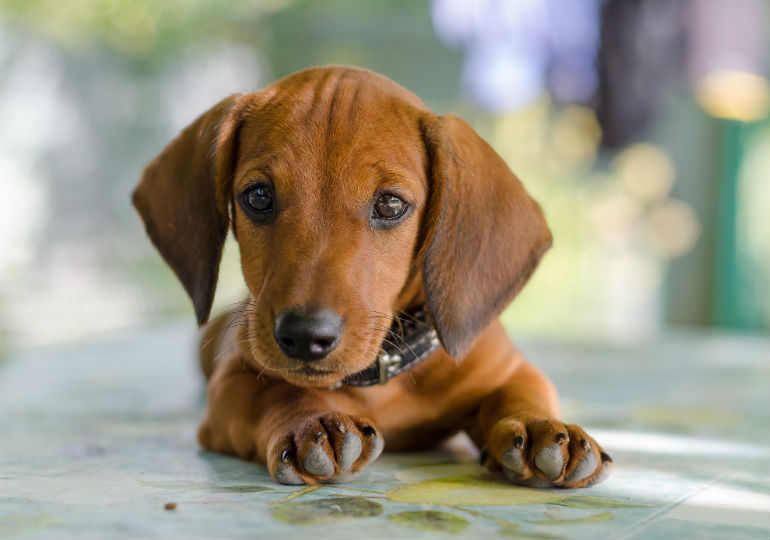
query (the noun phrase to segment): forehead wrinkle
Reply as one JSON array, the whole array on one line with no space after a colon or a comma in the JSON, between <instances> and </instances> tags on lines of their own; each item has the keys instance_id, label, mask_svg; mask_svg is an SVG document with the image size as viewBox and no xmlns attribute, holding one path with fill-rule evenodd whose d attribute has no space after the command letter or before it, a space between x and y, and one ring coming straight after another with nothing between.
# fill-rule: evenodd
<instances>
[{"instance_id":1,"label":"forehead wrinkle","mask_svg":"<svg viewBox=\"0 0 770 540\"><path fill-rule=\"evenodd\" d=\"M318 221L326 221L333 206L343 198L358 206L373 193L379 178L371 178L369 165L361 162L361 157L388 154L387 159L405 170L403 177L424 176L424 151L414 152L415 141L421 140L414 113L420 102L412 103L404 91L389 81L364 74L359 70L317 70L298 76L293 76L277 83L270 90L268 100L262 107L261 130L268 142L263 146L281 154L271 167L288 178L304 212L312 212Z\"/></svg>"},{"instance_id":2,"label":"forehead wrinkle","mask_svg":"<svg viewBox=\"0 0 770 540\"><path fill-rule=\"evenodd\" d=\"M401 187L410 191L417 187L413 178L415 176L410 171L396 165L385 163L383 159L369 169L373 172L369 176L370 180L370 184L374 186L373 192L383 187L390 186Z\"/></svg>"},{"instance_id":3,"label":"forehead wrinkle","mask_svg":"<svg viewBox=\"0 0 770 540\"><path fill-rule=\"evenodd\" d=\"M310 148L316 142L325 142L328 150L331 145L327 143L350 142L366 134L375 138L383 136L382 129L385 124L399 132L414 123L413 112L425 107L411 93L382 77L364 70L347 68L341 69L317 68L298 73L276 83L270 89L269 98L262 108L273 121L280 119L283 133L292 132L299 146Z\"/></svg>"}]
</instances>

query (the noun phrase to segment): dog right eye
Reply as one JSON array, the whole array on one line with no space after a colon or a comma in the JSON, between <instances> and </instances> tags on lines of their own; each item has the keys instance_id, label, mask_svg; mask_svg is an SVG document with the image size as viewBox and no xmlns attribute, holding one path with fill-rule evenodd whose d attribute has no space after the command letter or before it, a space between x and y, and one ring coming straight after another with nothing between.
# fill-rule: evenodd
<instances>
[{"instance_id":1,"label":"dog right eye","mask_svg":"<svg viewBox=\"0 0 770 540\"><path fill-rule=\"evenodd\" d=\"M273 208L273 198L271 190L267 185L261 184L252 187L246 190L241 194L240 199L243 207L248 211L261 217L272 212Z\"/></svg>"},{"instance_id":2,"label":"dog right eye","mask_svg":"<svg viewBox=\"0 0 770 540\"><path fill-rule=\"evenodd\" d=\"M407 204L399 198L390 194L382 194L377 200L374 205L373 216L376 219L394 220L402 216L407 208Z\"/></svg>"}]
</instances>

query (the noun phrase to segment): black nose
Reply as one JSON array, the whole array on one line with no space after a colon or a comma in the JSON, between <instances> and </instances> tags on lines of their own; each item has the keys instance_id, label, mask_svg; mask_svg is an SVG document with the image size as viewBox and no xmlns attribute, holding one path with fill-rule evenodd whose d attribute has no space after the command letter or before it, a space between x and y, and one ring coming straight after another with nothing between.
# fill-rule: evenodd
<instances>
[{"instance_id":1,"label":"black nose","mask_svg":"<svg viewBox=\"0 0 770 540\"><path fill-rule=\"evenodd\" d=\"M304 360L318 360L328 355L337 345L342 333L342 320L337 314L327 309L317 309L313 310L287 310L279 313L274 322L274 336L278 345L288 357Z\"/></svg>"}]
</instances>

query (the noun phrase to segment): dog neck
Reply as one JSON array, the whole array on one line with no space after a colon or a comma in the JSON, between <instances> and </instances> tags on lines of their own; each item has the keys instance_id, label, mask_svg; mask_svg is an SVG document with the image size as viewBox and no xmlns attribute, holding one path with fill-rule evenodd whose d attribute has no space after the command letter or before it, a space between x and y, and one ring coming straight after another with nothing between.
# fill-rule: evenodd
<instances>
[{"instance_id":1,"label":"dog neck","mask_svg":"<svg viewBox=\"0 0 770 540\"><path fill-rule=\"evenodd\" d=\"M363 371L349 376L332 387L339 388L346 385L363 387L386 383L392 378L413 368L437 350L439 346L438 336L429 319L424 304L414 310L406 313L401 317L395 317L392 325L375 361Z\"/></svg>"}]
</instances>

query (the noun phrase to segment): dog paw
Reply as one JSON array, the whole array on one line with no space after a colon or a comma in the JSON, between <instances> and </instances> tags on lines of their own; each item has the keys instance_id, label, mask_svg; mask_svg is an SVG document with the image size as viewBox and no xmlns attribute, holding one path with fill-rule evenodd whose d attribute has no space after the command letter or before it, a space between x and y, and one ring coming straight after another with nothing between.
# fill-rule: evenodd
<instances>
[{"instance_id":1,"label":"dog paw","mask_svg":"<svg viewBox=\"0 0 770 540\"><path fill-rule=\"evenodd\" d=\"M578 425L565 424L552 419L544 419L524 421L509 417L499 421L493 428L486 448L482 450L481 463L493 471L501 471L511 483L540 488L558 487L571 488L586 487L603 482L611 474L613 462L609 455Z\"/></svg>"},{"instance_id":2,"label":"dog paw","mask_svg":"<svg viewBox=\"0 0 770 540\"><path fill-rule=\"evenodd\" d=\"M279 437L269 450L267 462L269 472L276 481L285 484L294 484L339 483L353 480L365 467L379 456L384 446L383 438L369 420L336 413L328 413L316 418L308 419L293 426L289 433Z\"/></svg>"}]
</instances>

